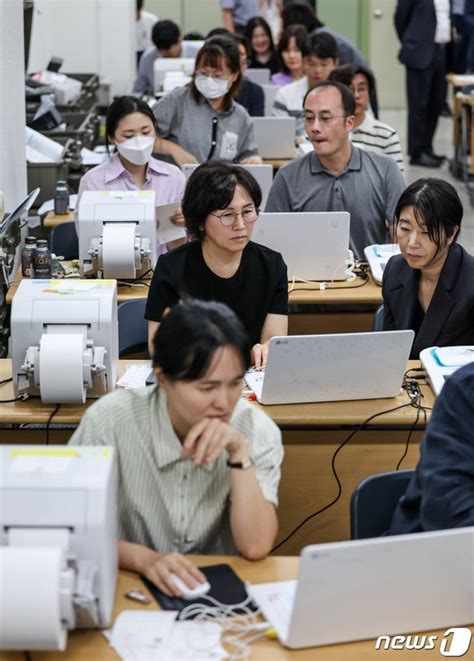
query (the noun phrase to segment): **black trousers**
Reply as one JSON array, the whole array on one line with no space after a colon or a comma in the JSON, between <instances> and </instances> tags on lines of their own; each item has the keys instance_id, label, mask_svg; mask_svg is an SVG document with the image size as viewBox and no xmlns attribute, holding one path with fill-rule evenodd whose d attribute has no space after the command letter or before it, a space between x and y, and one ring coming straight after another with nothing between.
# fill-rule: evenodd
<instances>
[{"instance_id":1,"label":"black trousers","mask_svg":"<svg viewBox=\"0 0 474 661\"><path fill-rule=\"evenodd\" d=\"M408 106L408 154L412 157L417 157L422 152L431 152L433 138L436 130L437 124L446 96L445 63L445 48L441 45L436 45L432 61L428 67L421 70L406 67L406 87Z\"/></svg>"}]
</instances>

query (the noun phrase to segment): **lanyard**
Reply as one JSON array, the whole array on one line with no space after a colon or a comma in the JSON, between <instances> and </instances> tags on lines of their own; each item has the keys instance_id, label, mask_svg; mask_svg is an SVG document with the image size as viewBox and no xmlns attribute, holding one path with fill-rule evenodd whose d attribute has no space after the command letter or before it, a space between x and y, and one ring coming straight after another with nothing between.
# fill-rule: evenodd
<instances>
[{"instance_id":1,"label":"lanyard","mask_svg":"<svg viewBox=\"0 0 474 661\"><path fill-rule=\"evenodd\" d=\"M212 128L211 147L209 153L207 157L207 161L211 159L215 151L217 143L217 137L218 119L217 117L213 117L212 122Z\"/></svg>"}]
</instances>

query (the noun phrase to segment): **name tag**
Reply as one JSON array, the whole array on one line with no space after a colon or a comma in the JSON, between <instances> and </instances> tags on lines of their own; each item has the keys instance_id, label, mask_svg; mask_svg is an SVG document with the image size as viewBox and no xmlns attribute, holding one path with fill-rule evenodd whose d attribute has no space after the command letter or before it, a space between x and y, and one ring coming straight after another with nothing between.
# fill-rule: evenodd
<instances>
[{"instance_id":1,"label":"name tag","mask_svg":"<svg viewBox=\"0 0 474 661\"><path fill-rule=\"evenodd\" d=\"M223 138L220 153L220 158L228 160L234 160L237 154L238 135L235 133L229 131L225 131Z\"/></svg>"}]
</instances>

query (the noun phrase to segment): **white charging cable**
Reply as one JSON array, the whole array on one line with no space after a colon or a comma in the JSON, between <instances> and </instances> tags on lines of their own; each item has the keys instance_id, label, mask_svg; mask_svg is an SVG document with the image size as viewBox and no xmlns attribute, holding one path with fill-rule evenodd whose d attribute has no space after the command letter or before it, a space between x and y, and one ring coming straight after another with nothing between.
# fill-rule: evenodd
<instances>
[{"instance_id":1,"label":"white charging cable","mask_svg":"<svg viewBox=\"0 0 474 661\"><path fill-rule=\"evenodd\" d=\"M346 281L351 282L355 280L357 276L354 272L355 265L355 258L352 250L348 249L348 253L344 262L337 265L333 272L329 282L316 282L303 279L293 275L289 290L290 294L293 290L296 282L301 282L307 284L319 284L319 290L323 291L329 288L333 285L336 275L344 267L344 274Z\"/></svg>"}]
</instances>

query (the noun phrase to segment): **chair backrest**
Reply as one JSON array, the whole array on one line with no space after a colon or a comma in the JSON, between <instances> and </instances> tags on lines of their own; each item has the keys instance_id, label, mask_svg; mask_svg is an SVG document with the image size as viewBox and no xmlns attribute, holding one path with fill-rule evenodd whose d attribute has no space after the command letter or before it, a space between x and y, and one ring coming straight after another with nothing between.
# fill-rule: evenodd
<instances>
[{"instance_id":1,"label":"chair backrest","mask_svg":"<svg viewBox=\"0 0 474 661\"><path fill-rule=\"evenodd\" d=\"M78 259L79 253L78 239L74 222L67 222L55 226L50 230L49 239L49 245L50 251L58 256L62 256L66 260Z\"/></svg>"},{"instance_id":2,"label":"chair backrest","mask_svg":"<svg viewBox=\"0 0 474 661\"><path fill-rule=\"evenodd\" d=\"M146 297L141 299L135 299L121 303L118 307L119 352L119 356L132 350L137 351L142 349L146 349L148 336L148 325L147 321L144 317L146 304Z\"/></svg>"},{"instance_id":3,"label":"chair backrest","mask_svg":"<svg viewBox=\"0 0 474 661\"><path fill-rule=\"evenodd\" d=\"M351 539L360 539L378 536L390 529L391 520L400 499L404 494L415 471L414 469L382 473L370 476L362 481L353 492L350 504L351 528Z\"/></svg>"},{"instance_id":4,"label":"chair backrest","mask_svg":"<svg viewBox=\"0 0 474 661\"><path fill-rule=\"evenodd\" d=\"M372 331L373 330L374 332L379 331L383 331L383 304L377 308L377 309L374 314Z\"/></svg>"}]
</instances>

